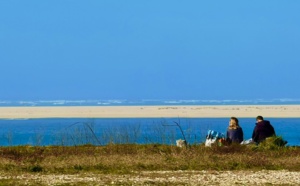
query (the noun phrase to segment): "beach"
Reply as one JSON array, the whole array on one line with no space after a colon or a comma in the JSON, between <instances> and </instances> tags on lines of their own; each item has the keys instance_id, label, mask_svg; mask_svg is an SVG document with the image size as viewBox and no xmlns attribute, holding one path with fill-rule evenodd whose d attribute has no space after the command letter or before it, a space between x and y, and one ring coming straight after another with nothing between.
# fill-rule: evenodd
<instances>
[{"instance_id":1,"label":"beach","mask_svg":"<svg viewBox=\"0 0 300 186\"><path fill-rule=\"evenodd\" d=\"M47 106L25 107L0 107L0 118L5 119L40 118L167 118L171 117L190 118L224 118L234 116L240 118L253 118L260 115L271 118L300 118L300 105L220 105L198 106L171 106L166 106Z\"/></svg>"},{"instance_id":2,"label":"beach","mask_svg":"<svg viewBox=\"0 0 300 186\"><path fill-rule=\"evenodd\" d=\"M47 185L74 184L78 183L90 185L217 185L221 186L242 185L300 185L300 172L296 172L283 170L269 170L251 171L247 170L243 171L205 171L207 170L199 171L180 171L147 171L133 172L130 174L124 174L120 175L116 174L96 174L92 173L86 174L83 173L79 174L27 174L25 173L11 176L4 172L0 172L0 179L5 180L13 179L15 183L38 183Z\"/></svg>"}]
</instances>

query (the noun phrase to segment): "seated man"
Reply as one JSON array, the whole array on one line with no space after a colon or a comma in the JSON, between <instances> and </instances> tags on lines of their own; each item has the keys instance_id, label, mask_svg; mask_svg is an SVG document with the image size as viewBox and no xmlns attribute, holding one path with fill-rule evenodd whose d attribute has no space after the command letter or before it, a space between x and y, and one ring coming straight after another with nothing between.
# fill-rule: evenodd
<instances>
[{"instance_id":1,"label":"seated man","mask_svg":"<svg viewBox=\"0 0 300 186\"><path fill-rule=\"evenodd\" d=\"M253 141L257 143L257 144L263 141L268 137L275 136L275 131L273 127L268 120L264 120L262 116L257 116L256 119L256 125L253 131L252 137Z\"/></svg>"}]
</instances>

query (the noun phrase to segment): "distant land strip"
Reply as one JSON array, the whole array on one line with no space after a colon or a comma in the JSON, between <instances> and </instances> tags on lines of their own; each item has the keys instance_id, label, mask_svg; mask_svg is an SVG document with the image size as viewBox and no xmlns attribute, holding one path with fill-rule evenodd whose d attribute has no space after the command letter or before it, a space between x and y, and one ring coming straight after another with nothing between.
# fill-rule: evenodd
<instances>
[{"instance_id":1,"label":"distant land strip","mask_svg":"<svg viewBox=\"0 0 300 186\"><path fill-rule=\"evenodd\" d=\"M265 117L278 118L300 118L300 105L236 105L228 106L230 105L192 106L167 106L64 106L32 107L0 107L0 118L4 119L49 118L167 118L171 117L190 118L224 118L233 116L237 117L252 118L261 115Z\"/></svg>"}]
</instances>

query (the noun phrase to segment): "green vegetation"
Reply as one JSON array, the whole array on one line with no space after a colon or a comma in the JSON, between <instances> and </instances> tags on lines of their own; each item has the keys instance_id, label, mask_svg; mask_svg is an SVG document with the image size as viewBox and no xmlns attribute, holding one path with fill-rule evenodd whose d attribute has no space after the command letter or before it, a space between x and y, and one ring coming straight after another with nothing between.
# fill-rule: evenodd
<instances>
[{"instance_id":1,"label":"green vegetation","mask_svg":"<svg viewBox=\"0 0 300 186\"><path fill-rule=\"evenodd\" d=\"M110 174L129 174L135 171L171 170L262 170L260 169L275 170L283 169L287 170L300 171L300 147L288 147L273 145L279 141L275 139L261 144L257 146L255 145L243 146L239 145L206 147L202 144L189 146L188 148L181 148L170 145L151 144L147 145L125 144L98 146L88 145L67 147L61 146L45 146L47 147L30 146L0 147L0 172L4 171L8 173L43 173L66 174L85 173L83 172Z\"/></svg>"}]
</instances>

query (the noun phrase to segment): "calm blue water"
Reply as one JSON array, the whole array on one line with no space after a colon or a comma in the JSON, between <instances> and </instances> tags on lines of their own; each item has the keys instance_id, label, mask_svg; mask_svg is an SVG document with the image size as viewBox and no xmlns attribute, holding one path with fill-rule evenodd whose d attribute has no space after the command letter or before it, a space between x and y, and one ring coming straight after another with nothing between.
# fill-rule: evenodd
<instances>
[{"instance_id":1,"label":"calm blue water","mask_svg":"<svg viewBox=\"0 0 300 186\"><path fill-rule=\"evenodd\" d=\"M280 98L282 99L260 99L238 100L228 100L230 99L222 100L197 100L199 99L189 100L190 99L185 100L179 99L181 100L173 99L175 100L159 99L150 99L130 100L126 99L96 100L20 100L16 101L6 100L0 100L0 106L121 106L126 105L124 106L143 105L287 105L300 104L300 99Z\"/></svg>"},{"instance_id":2,"label":"calm blue water","mask_svg":"<svg viewBox=\"0 0 300 186\"><path fill-rule=\"evenodd\" d=\"M16 120L0 120L0 146L19 145L79 145L88 143L98 145L104 145L110 143L134 143L145 144L150 143L175 144L176 139L183 138L179 128L174 122L180 123L183 131L188 142L192 144L196 143L200 143L204 141L207 130L211 129L225 133L230 118L191 118L162 118L148 118L138 119L134 118L128 119L67 119L56 118L58 119L38 119ZM276 131L277 135L281 135L284 139L288 141L288 145L300 145L300 118L294 119L290 118L286 119L265 118L270 120ZM255 125L255 118L240 118L240 124L244 131L245 140L251 138L252 132Z\"/></svg>"}]
</instances>

